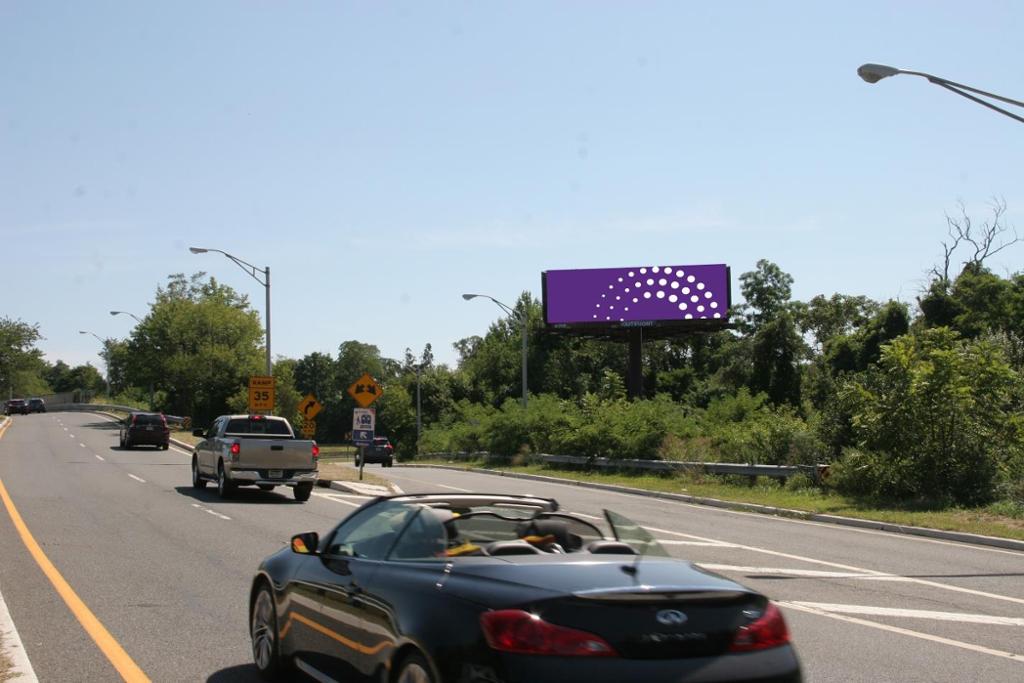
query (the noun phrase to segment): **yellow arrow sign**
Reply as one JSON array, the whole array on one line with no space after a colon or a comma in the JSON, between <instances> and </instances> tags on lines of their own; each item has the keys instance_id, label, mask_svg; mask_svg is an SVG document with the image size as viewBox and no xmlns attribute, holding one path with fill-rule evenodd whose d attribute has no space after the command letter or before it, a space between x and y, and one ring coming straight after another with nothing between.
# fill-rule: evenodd
<instances>
[{"instance_id":1,"label":"yellow arrow sign","mask_svg":"<svg viewBox=\"0 0 1024 683\"><path fill-rule=\"evenodd\" d=\"M311 392L299 403L298 408L299 411L306 420L312 420L322 410L323 406L317 400Z\"/></svg>"}]
</instances>

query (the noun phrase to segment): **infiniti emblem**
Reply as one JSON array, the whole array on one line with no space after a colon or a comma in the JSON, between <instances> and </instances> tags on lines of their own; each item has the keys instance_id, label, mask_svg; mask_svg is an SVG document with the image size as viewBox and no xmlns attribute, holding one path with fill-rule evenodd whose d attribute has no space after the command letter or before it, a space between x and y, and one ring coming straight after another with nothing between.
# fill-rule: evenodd
<instances>
[{"instance_id":1,"label":"infiniti emblem","mask_svg":"<svg viewBox=\"0 0 1024 683\"><path fill-rule=\"evenodd\" d=\"M678 626L684 624L689 619L683 612L676 610L668 609L659 611L656 615L656 620L661 624L667 626Z\"/></svg>"}]
</instances>

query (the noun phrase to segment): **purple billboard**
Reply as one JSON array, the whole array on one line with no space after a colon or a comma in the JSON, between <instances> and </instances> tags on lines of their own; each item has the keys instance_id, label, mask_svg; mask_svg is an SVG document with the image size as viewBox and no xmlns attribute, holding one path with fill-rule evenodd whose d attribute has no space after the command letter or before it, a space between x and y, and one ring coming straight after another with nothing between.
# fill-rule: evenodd
<instances>
[{"instance_id":1,"label":"purple billboard","mask_svg":"<svg viewBox=\"0 0 1024 683\"><path fill-rule=\"evenodd\" d=\"M544 272L544 305L546 323L556 326L594 326L629 327L633 323L677 324L681 326L704 323L727 323L730 300L729 267L723 264L654 266L594 269L554 270Z\"/></svg>"}]
</instances>

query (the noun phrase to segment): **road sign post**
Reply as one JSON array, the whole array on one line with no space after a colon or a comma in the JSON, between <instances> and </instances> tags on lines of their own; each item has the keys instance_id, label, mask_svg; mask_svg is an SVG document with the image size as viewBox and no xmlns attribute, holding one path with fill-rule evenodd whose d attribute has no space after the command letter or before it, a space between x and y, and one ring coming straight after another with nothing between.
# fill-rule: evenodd
<instances>
[{"instance_id":1,"label":"road sign post","mask_svg":"<svg viewBox=\"0 0 1024 683\"><path fill-rule=\"evenodd\" d=\"M359 449L359 479L362 480L363 476L363 469L365 466L365 447L372 444L375 431L375 409L371 408L356 408L353 412L353 443L357 445Z\"/></svg>"}]
</instances>

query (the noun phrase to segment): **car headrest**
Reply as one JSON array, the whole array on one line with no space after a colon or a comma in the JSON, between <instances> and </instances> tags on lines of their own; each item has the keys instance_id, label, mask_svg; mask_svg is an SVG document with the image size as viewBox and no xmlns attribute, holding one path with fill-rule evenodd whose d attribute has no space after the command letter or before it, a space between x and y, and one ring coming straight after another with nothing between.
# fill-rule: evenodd
<instances>
[{"instance_id":1,"label":"car headrest","mask_svg":"<svg viewBox=\"0 0 1024 683\"><path fill-rule=\"evenodd\" d=\"M610 540L596 540L586 545L586 551L595 554L623 554L636 555L635 549L629 545L623 542Z\"/></svg>"},{"instance_id":2,"label":"car headrest","mask_svg":"<svg viewBox=\"0 0 1024 683\"><path fill-rule=\"evenodd\" d=\"M505 541L496 541L485 546L485 551L489 556L541 554L540 550L523 540L507 540Z\"/></svg>"}]
</instances>

